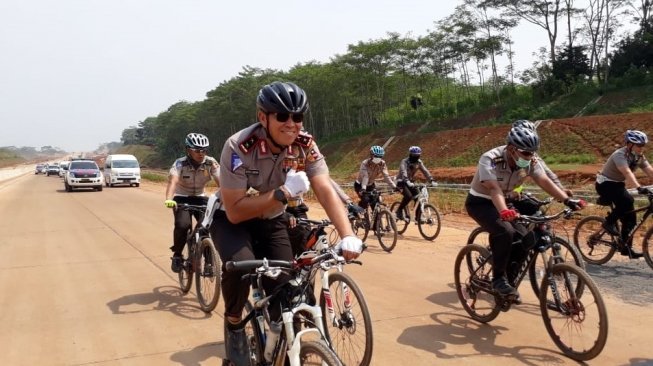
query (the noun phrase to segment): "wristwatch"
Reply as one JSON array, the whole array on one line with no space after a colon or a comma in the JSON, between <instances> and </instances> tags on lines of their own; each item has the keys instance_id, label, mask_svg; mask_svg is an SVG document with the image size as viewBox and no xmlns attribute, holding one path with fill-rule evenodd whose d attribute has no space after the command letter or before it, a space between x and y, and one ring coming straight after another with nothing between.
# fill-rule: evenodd
<instances>
[{"instance_id":1,"label":"wristwatch","mask_svg":"<svg viewBox=\"0 0 653 366\"><path fill-rule=\"evenodd\" d=\"M274 190L274 198L284 204L284 205L288 203L286 196L284 192L281 188L278 188Z\"/></svg>"}]
</instances>

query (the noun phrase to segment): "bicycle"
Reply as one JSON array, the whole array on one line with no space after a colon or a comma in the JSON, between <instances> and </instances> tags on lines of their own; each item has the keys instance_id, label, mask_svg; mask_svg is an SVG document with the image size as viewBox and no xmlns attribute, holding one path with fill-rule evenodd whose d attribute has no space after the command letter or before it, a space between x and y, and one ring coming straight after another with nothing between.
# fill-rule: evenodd
<instances>
[{"instance_id":1,"label":"bicycle","mask_svg":"<svg viewBox=\"0 0 653 366\"><path fill-rule=\"evenodd\" d=\"M393 193L390 191L383 192L374 190L374 191L362 193L369 195L369 205L362 214L356 215L350 215L350 220L353 231L364 242L367 238L370 230L373 228L375 235L384 251L390 252L395 248L398 236L396 222L392 213L387 207L383 200L382 194ZM371 222L370 217L373 219Z\"/></svg>"},{"instance_id":2,"label":"bicycle","mask_svg":"<svg viewBox=\"0 0 653 366\"><path fill-rule=\"evenodd\" d=\"M415 223L418 227L420 233L424 239L431 241L435 240L440 233L441 225L440 214L436 207L429 203L429 193L426 185L421 184L416 186L419 193L413 197ZM402 234L407 230L412 218L410 213L410 209L406 206L403 213L404 220L397 219L397 230L398 234ZM398 208L401 201L397 201L392 204L390 209L393 213L398 214Z\"/></svg>"},{"instance_id":3,"label":"bicycle","mask_svg":"<svg viewBox=\"0 0 653 366\"><path fill-rule=\"evenodd\" d=\"M562 258L563 262L572 263L586 271L585 263L578 249L562 237L555 235L553 238L553 245L550 246L549 250L554 258ZM544 256L537 256L528 270L529 280L532 288L536 296L538 296L545 273ZM466 244L478 244L483 246L490 251L488 232L481 227L476 227L470 234ZM530 194L524 194L537 209L535 216L541 216L545 214L546 208L552 201L551 197L541 201ZM523 252L519 249L523 241L517 240L513 243L515 252L511 254L511 259L509 262L510 269L514 273L519 264L515 259L519 258L523 258ZM527 229L532 232L535 224L531 223Z\"/></svg>"},{"instance_id":4,"label":"bicycle","mask_svg":"<svg viewBox=\"0 0 653 366\"><path fill-rule=\"evenodd\" d=\"M570 208L549 216L521 216L516 220L526 225L533 224L534 245L528 249L526 257L511 281L517 289L538 255L544 258L545 274L538 296L541 314L547 331L556 346L567 356L578 361L587 361L598 356L606 344L608 332L608 318L605 305L598 288L589 275L580 267L564 262L562 258L548 255L547 251L555 244L549 222L564 216L568 219L572 214ZM454 272L456 291L464 310L475 320L486 323L496 318L501 311L508 311L516 299L512 295L504 296L494 290L491 281L493 260L491 252L482 245L472 244L463 247L456 258Z\"/></svg>"},{"instance_id":5,"label":"bicycle","mask_svg":"<svg viewBox=\"0 0 653 366\"><path fill-rule=\"evenodd\" d=\"M295 261L271 260L264 259L260 260L226 261L226 271L240 270L250 272L242 277L249 278L253 296L245 305L245 315L238 325L245 328L250 354L250 364L254 366L283 365L287 362L290 366L315 365L338 366L342 365L337 355L330 347L326 338L320 306L308 304L306 300L309 283L305 281L306 267ZM265 294L262 285L263 276L275 279L283 272L290 274L292 279L276 287L269 295ZM269 303L274 300L279 300L282 309L281 324L271 321L268 311ZM301 330L298 324L309 324ZM231 364L225 359L222 366ZM311 259L305 259L304 263L310 263Z\"/></svg>"},{"instance_id":6,"label":"bicycle","mask_svg":"<svg viewBox=\"0 0 653 366\"><path fill-rule=\"evenodd\" d=\"M344 364L351 366L370 366L373 349L373 337L371 317L365 299L359 287L350 276L343 272L343 266L348 263L363 264L359 261L355 260L347 262L331 247L326 228L330 226L331 222L327 220L318 221L300 218L297 223L311 227L306 245L307 251L297 256L297 261L305 257L310 257L322 255L320 261L313 263L308 275L308 282L313 283L319 278L321 286L319 303L323 314L325 337Z\"/></svg>"},{"instance_id":7,"label":"bicycle","mask_svg":"<svg viewBox=\"0 0 653 366\"><path fill-rule=\"evenodd\" d=\"M188 293L192 285L194 273L195 278L197 298L201 308L204 312L209 313L215 309L219 299L221 287L221 261L209 233L211 206L210 204L208 211L206 205L201 205L179 204L178 209L186 210L192 213L199 213L203 215L204 219L196 222L195 227L189 231L186 243L182 252L182 268L178 274L178 279L181 290L184 294ZM206 211L209 215L204 215Z\"/></svg>"},{"instance_id":8,"label":"bicycle","mask_svg":"<svg viewBox=\"0 0 653 366\"><path fill-rule=\"evenodd\" d=\"M627 241L624 242L620 235L615 235L602 228L606 218L599 216L588 216L579 221L574 231L574 243L578 248L582 256L588 263L600 265L609 261L614 255L616 251L624 249L626 242L633 242L635 233L653 213L653 192L647 193L648 205L628 212L633 213L645 212L634 228L629 233ZM648 265L653 269L653 259L651 254L653 237L653 226L646 231L642 244L642 249L644 257ZM614 208L610 202L604 202L598 198L597 204ZM615 226L620 233L620 224L618 221Z\"/></svg>"}]
</instances>

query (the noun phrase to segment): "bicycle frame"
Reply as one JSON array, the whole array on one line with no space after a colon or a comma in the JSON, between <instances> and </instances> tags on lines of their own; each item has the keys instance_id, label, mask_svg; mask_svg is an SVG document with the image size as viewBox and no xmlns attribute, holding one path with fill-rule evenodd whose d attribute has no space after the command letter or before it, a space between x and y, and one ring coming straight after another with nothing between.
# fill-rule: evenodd
<instances>
[{"instance_id":1,"label":"bicycle frame","mask_svg":"<svg viewBox=\"0 0 653 366\"><path fill-rule=\"evenodd\" d=\"M649 202L647 206L628 211L626 214L638 213L644 211L643 215L639 221L635 226L629 233L627 242L634 240L634 234L653 213L653 195L647 195ZM618 245L623 245L624 241L622 240L620 236L613 236L613 238L616 238L618 242ZM614 205L611 204L610 206L613 211Z\"/></svg>"}]
</instances>

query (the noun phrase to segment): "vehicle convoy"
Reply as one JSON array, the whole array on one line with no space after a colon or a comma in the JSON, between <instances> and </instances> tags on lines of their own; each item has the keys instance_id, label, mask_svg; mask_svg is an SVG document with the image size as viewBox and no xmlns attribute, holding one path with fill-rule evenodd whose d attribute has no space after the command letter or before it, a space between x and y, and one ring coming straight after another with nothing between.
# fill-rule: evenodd
<instances>
[{"instance_id":1,"label":"vehicle convoy","mask_svg":"<svg viewBox=\"0 0 653 366\"><path fill-rule=\"evenodd\" d=\"M40 173L46 174L47 170L47 166L42 164L37 164L35 168L35 174L42 174Z\"/></svg>"},{"instance_id":2,"label":"vehicle convoy","mask_svg":"<svg viewBox=\"0 0 653 366\"><path fill-rule=\"evenodd\" d=\"M60 168L59 165L52 163L47 166L46 175L48 176L52 175L56 175L58 176Z\"/></svg>"},{"instance_id":3,"label":"vehicle convoy","mask_svg":"<svg viewBox=\"0 0 653 366\"><path fill-rule=\"evenodd\" d=\"M69 167L70 161L62 161L58 163L60 168L59 171L59 177L63 177L65 180L65 177Z\"/></svg>"},{"instance_id":4,"label":"vehicle convoy","mask_svg":"<svg viewBox=\"0 0 653 366\"><path fill-rule=\"evenodd\" d=\"M71 192L76 188L93 188L98 191L102 191L102 174L99 168L95 162L91 160L73 160L70 164L67 174L64 180L64 185L67 192Z\"/></svg>"},{"instance_id":5,"label":"vehicle convoy","mask_svg":"<svg viewBox=\"0 0 653 366\"><path fill-rule=\"evenodd\" d=\"M141 178L139 162L135 156L127 154L115 154L107 156L104 166L104 173L105 185L108 187L112 187L117 184L127 184L131 186L139 187Z\"/></svg>"}]
</instances>

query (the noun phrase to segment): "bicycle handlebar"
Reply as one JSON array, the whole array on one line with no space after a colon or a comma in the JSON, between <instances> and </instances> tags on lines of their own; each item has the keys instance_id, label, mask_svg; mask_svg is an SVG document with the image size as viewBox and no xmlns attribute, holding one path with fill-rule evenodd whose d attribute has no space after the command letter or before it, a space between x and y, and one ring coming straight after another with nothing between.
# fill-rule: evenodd
<instances>
[{"instance_id":1,"label":"bicycle handlebar","mask_svg":"<svg viewBox=\"0 0 653 366\"><path fill-rule=\"evenodd\" d=\"M225 267L228 272L235 271L251 271L257 268L262 267L276 267L288 269L292 269L294 266L294 261L276 260L270 260L264 259L260 260L256 259L255 260L229 261L225 263Z\"/></svg>"},{"instance_id":2,"label":"bicycle handlebar","mask_svg":"<svg viewBox=\"0 0 653 366\"><path fill-rule=\"evenodd\" d=\"M565 208L565 209L555 214L551 215L541 216L537 216L521 215L515 220L527 223L542 223L555 220L561 217L568 219L574 214L574 211L569 208Z\"/></svg>"},{"instance_id":3,"label":"bicycle handlebar","mask_svg":"<svg viewBox=\"0 0 653 366\"><path fill-rule=\"evenodd\" d=\"M204 213L206 211L207 205L195 205L184 203L182 203L177 205L179 209L190 211L195 211Z\"/></svg>"},{"instance_id":4,"label":"bicycle handlebar","mask_svg":"<svg viewBox=\"0 0 653 366\"><path fill-rule=\"evenodd\" d=\"M307 225L315 225L324 227L328 226L332 224L329 220L325 219L321 220L314 220L302 218L297 218L297 223Z\"/></svg>"}]
</instances>

